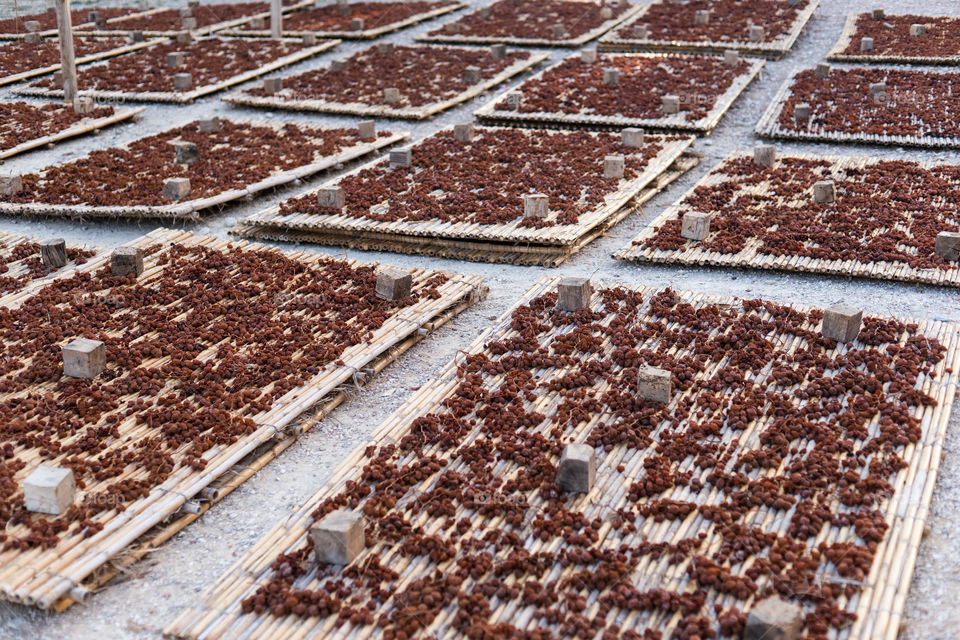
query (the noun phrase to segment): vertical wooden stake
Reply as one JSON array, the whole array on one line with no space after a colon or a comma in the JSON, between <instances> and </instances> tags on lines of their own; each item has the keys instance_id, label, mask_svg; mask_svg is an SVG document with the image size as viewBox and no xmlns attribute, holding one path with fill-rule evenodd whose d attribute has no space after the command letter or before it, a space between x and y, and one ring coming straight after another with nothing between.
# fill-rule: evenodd
<instances>
[{"instance_id":1,"label":"vertical wooden stake","mask_svg":"<svg viewBox=\"0 0 960 640\"><path fill-rule=\"evenodd\" d=\"M281 37L282 31L282 23L281 0L271 0L271 37L277 39Z\"/></svg>"},{"instance_id":2,"label":"vertical wooden stake","mask_svg":"<svg viewBox=\"0 0 960 640\"><path fill-rule=\"evenodd\" d=\"M56 0L55 5L59 34L62 70L64 82L63 86L65 103L73 104L78 92L71 13L68 0Z\"/></svg>"}]
</instances>

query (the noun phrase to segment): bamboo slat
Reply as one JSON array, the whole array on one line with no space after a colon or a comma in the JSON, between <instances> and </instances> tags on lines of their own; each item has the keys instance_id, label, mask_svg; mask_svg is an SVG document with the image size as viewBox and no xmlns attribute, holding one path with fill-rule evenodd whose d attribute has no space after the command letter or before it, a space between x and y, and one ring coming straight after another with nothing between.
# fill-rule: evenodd
<instances>
[{"instance_id":1,"label":"bamboo slat","mask_svg":"<svg viewBox=\"0 0 960 640\"><path fill-rule=\"evenodd\" d=\"M104 529L87 539L79 534L63 536L53 548L0 552L0 598L46 609L62 609L105 580L116 570L107 565L115 560L121 566L134 561L194 518L181 518L168 525L164 523L186 503L201 495L214 503L249 476L242 464L261 465L273 458L306 428L297 418L317 406L326 412L343 400L351 385L358 385L366 375L375 374L415 342L461 310L480 299L487 293L480 277L447 274L447 282L437 287L437 299L424 299L394 314L367 340L342 352L340 360L315 374L306 384L291 390L253 418L258 429L230 445L215 447L203 455L207 467L198 471L186 466L178 468L160 485L152 488L149 495L126 505L125 511L107 511L96 517ZM232 242L163 229L150 233L132 244L144 248L169 245L200 246L215 250L277 251L242 241ZM133 430L123 425L115 447L152 434L156 429L144 425ZM157 254L149 255L139 281L145 283L164 277L164 267L155 264ZM102 253L75 271L91 274L105 265L109 257ZM286 252L286 256L309 265L325 259L316 253ZM1 305L15 309L29 296L22 294L0 298ZM438 272L418 269L412 271L416 288ZM16 477L24 477L43 460L33 459ZM90 494L102 489L115 479L85 488ZM13 525L5 533L21 535Z\"/></svg>"},{"instance_id":2,"label":"bamboo slat","mask_svg":"<svg viewBox=\"0 0 960 640\"><path fill-rule=\"evenodd\" d=\"M641 7L632 7L621 14L603 23L597 27L575 38L557 39L528 38L519 35L510 37L490 36L468 36L444 33L432 35L428 33L417 37L416 41L450 44L464 44L468 45L487 44L503 44L519 46L554 47L576 48L600 36L637 13Z\"/></svg>"},{"instance_id":3,"label":"bamboo slat","mask_svg":"<svg viewBox=\"0 0 960 640\"><path fill-rule=\"evenodd\" d=\"M642 247L642 243L655 236L664 224L679 218L685 200L701 187L709 187L727 179L721 172L726 163L748 156L742 152L735 152L703 178L672 206L668 208L648 225L625 247L613 255L616 259L627 261L763 269L805 272L960 287L960 264L944 269L919 269L902 262L846 260L805 257L778 256L761 253L762 240L755 237L748 237L743 249L736 253L724 253L701 248L700 243L690 242L680 250L668 250ZM872 158L794 154L790 158L831 163L831 173L838 176L846 169L860 169L873 162ZM768 182L743 188L743 195L771 195ZM935 167L942 163L924 161L917 163L923 167ZM775 196L780 204L799 203ZM804 215L804 207L796 206L797 215ZM903 210L902 215L909 219L911 212ZM893 229L881 229L876 232L880 234Z\"/></svg>"},{"instance_id":4,"label":"bamboo slat","mask_svg":"<svg viewBox=\"0 0 960 640\"><path fill-rule=\"evenodd\" d=\"M563 127L578 127L582 126L604 128L641 127L654 130L675 130L708 133L716 126L738 97L760 72L764 65L764 60L752 59L747 73L736 78L724 93L718 96L709 112L697 121L688 122L683 111L673 115L662 115L656 118L599 115L583 112L575 114L556 112L521 112L513 110L497 110L496 105L505 104L510 91L523 91L524 83L540 81L543 75L549 72L563 61L534 75L518 87L513 88L478 109L474 114L482 122L508 123L512 125L538 127L558 124ZM610 53L607 57L642 59L677 58L678 54L648 53ZM683 56L695 63L697 56ZM641 82L640 78L631 81Z\"/></svg>"},{"instance_id":5,"label":"bamboo slat","mask_svg":"<svg viewBox=\"0 0 960 640\"><path fill-rule=\"evenodd\" d=\"M919 441L901 448L905 466L892 476L893 495L881 500L880 509L889 526L859 596L839 599L839 606L859 615L853 627L830 629L829 637L841 640L894 639L903 607L902 596L908 587L916 559L916 542L928 509L960 372L960 324L921 320L916 333L939 341L947 350L930 375L920 375L913 387L935 398L937 405L912 407L922 431ZM309 500L264 536L191 606L164 630L170 636L211 640L230 638L277 640L292 638L379 638L384 630L378 626L339 624L336 615L320 618L243 614L239 604L274 577L271 565L278 554L303 551L314 510L354 482L367 482L360 478L367 442L339 465L329 481ZM638 531L612 530L609 520L617 510L635 505L625 494L630 483L645 476L644 462L659 451L675 424L665 421L652 431L653 443L638 450L622 445L607 446L598 456L597 481L589 493L568 498L565 506L589 519L604 521L591 548L613 550L648 542L674 543L706 533L700 547L716 552L724 540L723 528L694 512L684 519L660 521L638 518ZM400 442L419 416L445 412L444 403L461 383L457 371L471 354L484 353L496 364L499 352L484 349L489 341L504 343L523 334L511 327L511 310L377 428L371 439L383 445ZM533 555L542 551L555 553L567 547L560 536L543 543L531 528L529 510L523 526L506 526L502 514L480 514L455 501L456 513L430 516L422 508L409 511L412 501L437 487L438 473L416 483L398 501L412 529L427 535L449 531L449 522L466 522L474 539L503 528L518 535L523 549ZM687 594L702 588L708 596L701 613L717 625L713 605L742 607L742 602L688 578L689 554L644 557L626 581L641 591L660 587ZM390 587L390 594L400 594L412 581L455 571L467 550L457 544L455 559L434 563L424 556L406 557L398 553L398 544L376 536L354 563L358 566L377 553L381 565L400 574ZM546 385L575 369L530 369L537 383L537 398L523 403L525 411L542 413L547 419L528 431L544 435L557 425L553 418L564 396ZM723 426L717 436L718 451L740 452L764 448L760 436L776 417L777 407L758 405L759 416L739 432ZM533 616L540 606L516 604L514 597L489 596L489 623L505 622L522 632L539 628L554 631L549 621ZM649 627L671 638L683 614L679 612L622 610L615 607L602 618L637 632ZM743 525L784 536L794 509L778 511L761 505L744 514ZM431 445L400 457L398 466L433 455L447 463L444 470L469 474L473 458L460 459L443 445ZM463 637L452 622L460 609L456 599L437 614L420 635L444 639ZM727 499L719 488L692 492L688 484L661 492L662 497L714 505ZM693 388L675 394L670 406L691 407L698 394L696 380L709 380L736 354L733 348L723 359L711 362L711 369L696 373ZM853 526L833 526L827 519L818 535L805 542L807 548L857 539ZM789 445L798 449L775 468L748 471L748 480L785 474L793 456L805 456L816 444L800 435ZM739 299L678 292L679 302L700 309L717 304L720 309L743 308ZM593 412L576 425L562 427L564 442L580 442L599 421L613 420L613 414ZM765 334L787 357L807 348L805 337L772 329ZM478 419L453 451L465 452L481 440L498 445ZM523 465L502 457L489 472L502 483L515 479ZM313 564L293 584L294 589L321 590L326 581ZM663 326L634 348L657 350L662 336L681 327L675 321L659 317ZM573 567L556 562L538 580L542 586L574 576L578 562ZM555 289L560 278L547 277L535 284L513 309ZM687 470L709 487L708 471L689 456L675 464L676 472ZM536 488L521 493L535 513L543 513L547 503ZM652 320L646 307L657 288L631 287L644 296L638 323ZM541 346L574 327L532 331ZM760 390L773 383L770 364L750 378ZM821 580L843 582L832 563L821 564ZM598 592L593 589L583 613L589 620L598 612ZM509 377L485 372L484 389L494 389ZM392 596L378 606L377 615L388 615L401 605ZM693 353L693 345L674 343L668 355L679 357ZM468 592L491 574L465 578L458 589ZM602 379L591 387L592 397L600 398L611 387ZM841 344L825 355L832 358L861 347ZM507 570L501 577L505 587L523 587ZM880 434L879 413L867 427L871 438ZM763 309L756 312L773 327L779 319ZM725 566L742 576L750 561ZM910 334L904 330L890 344L904 346ZM594 295L591 306L595 312L603 308L600 295ZM817 332L819 323L806 319L802 328ZM701 424L724 416L715 412L699 418ZM707 333L710 340L723 337L718 326ZM608 337L600 347L600 354L614 349ZM604 327L614 315L600 311ZM806 306L793 309L808 315ZM758 590L771 585L760 580Z\"/></svg>"},{"instance_id":6,"label":"bamboo slat","mask_svg":"<svg viewBox=\"0 0 960 640\"><path fill-rule=\"evenodd\" d=\"M364 142L330 157L317 157L314 163L286 171L277 172L261 181L243 188L226 191L212 196L160 206L112 206L68 205L41 202L17 203L0 203L0 215L49 216L87 218L110 217L133 218L198 219L204 210L223 205L263 192L330 169L341 163L346 163L408 138L410 133L401 131L386 137L378 137L370 142ZM273 128L279 131L286 125L282 122L247 120L230 120L234 122Z\"/></svg>"},{"instance_id":7,"label":"bamboo slat","mask_svg":"<svg viewBox=\"0 0 960 640\"><path fill-rule=\"evenodd\" d=\"M844 52L850 45L857 33L856 23L858 18L858 14L852 13L847 15L843 29L839 38L827 55L827 60L840 62L878 64L919 65L960 65L960 53L950 56L925 56L921 55L913 56L887 54L880 52L860 52L852 54ZM931 16L931 18L960 20L954 16Z\"/></svg>"},{"instance_id":8,"label":"bamboo slat","mask_svg":"<svg viewBox=\"0 0 960 640\"><path fill-rule=\"evenodd\" d=\"M700 163L701 157L685 151L652 183L643 189L629 202L599 224L586 231L570 244L552 245L533 243L518 245L514 243L418 236L405 236L400 234L373 232L339 233L334 230L314 231L306 229L291 229L280 226L256 225L242 222L229 231L234 235L255 240L324 244L371 251L389 251L481 262L503 263L530 266L534 265L556 267L580 251L588 244L621 221L675 180Z\"/></svg>"},{"instance_id":9,"label":"bamboo slat","mask_svg":"<svg viewBox=\"0 0 960 640\"><path fill-rule=\"evenodd\" d=\"M112 115L100 118L85 118L65 129L48 135L29 140L9 149L0 151L0 160L15 156L37 148L52 144L67 139L98 131L103 128L135 117L144 111L145 107L137 108L115 108Z\"/></svg>"},{"instance_id":10,"label":"bamboo slat","mask_svg":"<svg viewBox=\"0 0 960 640\"><path fill-rule=\"evenodd\" d=\"M519 60L496 75L471 86L451 98L418 106L398 107L382 104L373 104L361 102L345 103L320 99L289 99L284 96L284 92L270 96L257 96L241 91L221 98L226 102L239 105L272 109L282 109L294 111L308 111L418 120L429 118L436 114L473 98L487 90L526 70L539 64L550 57L547 53L532 53L527 60ZM371 68L370 73L377 72Z\"/></svg>"},{"instance_id":11,"label":"bamboo slat","mask_svg":"<svg viewBox=\"0 0 960 640\"><path fill-rule=\"evenodd\" d=\"M340 40L318 41L316 46L305 48L292 54L284 56L250 71L235 75L216 83L197 87L189 91L172 92L168 91L126 91L89 89L81 91L80 95L93 97L98 100L123 102L127 100L134 101L187 104L202 96L208 95L261 76L317 55L340 44ZM38 97L63 97L63 90L28 86L13 91L19 95ZM164 41L151 41L152 44Z\"/></svg>"},{"instance_id":12,"label":"bamboo slat","mask_svg":"<svg viewBox=\"0 0 960 640\"><path fill-rule=\"evenodd\" d=\"M769 42L731 41L696 41L644 39L618 36L619 29L611 31L599 40L599 49L603 51L629 51L722 53L727 50L736 50L742 53L762 56L769 59L780 59L791 50L801 32L819 5L821 0L813 0L804 10L800 12L786 33ZM634 17L619 28L627 29L642 21L652 5L647 5Z\"/></svg>"},{"instance_id":13,"label":"bamboo slat","mask_svg":"<svg viewBox=\"0 0 960 640\"><path fill-rule=\"evenodd\" d=\"M403 20L357 31L342 30L298 31L283 30L283 36L301 37L310 33L314 34L318 37L338 38L344 40L357 40L372 39L445 14L462 9L469 5L465 2L459 2L427 12L414 14ZM223 35L242 37L267 37L271 35L269 31L230 29L223 31ZM313 6L314 2L306 2L304 6Z\"/></svg>"}]
</instances>

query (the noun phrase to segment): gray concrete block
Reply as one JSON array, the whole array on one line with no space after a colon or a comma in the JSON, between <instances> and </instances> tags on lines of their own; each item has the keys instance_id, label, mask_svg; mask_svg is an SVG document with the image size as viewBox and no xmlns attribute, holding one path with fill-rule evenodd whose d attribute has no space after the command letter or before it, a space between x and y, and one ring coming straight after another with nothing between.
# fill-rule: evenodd
<instances>
[{"instance_id":1,"label":"gray concrete block","mask_svg":"<svg viewBox=\"0 0 960 640\"><path fill-rule=\"evenodd\" d=\"M585 49L581 51L581 61L585 64L592 64L596 62L598 58L598 53L596 49Z\"/></svg>"},{"instance_id":2,"label":"gray concrete block","mask_svg":"<svg viewBox=\"0 0 960 640\"><path fill-rule=\"evenodd\" d=\"M482 79L482 72L480 68L476 66L467 66L463 72L463 79L468 85L472 85L480 83Z\"/></svg>"},{"instance_id":3,"label":"gray concrete block","mask_svg":"<svg viewBox=\"0 0 960 640\"><path fill-rule=\"evenodd\" d=\"M811 115L811 106L807 103L800 103L795 106L794 113L794 117L795 121L800 122L809 120Z\"/></svg>"},{"instance_id":4,"label":"gray concrete block","mask_svg":"<svg viewBox=\"0 0 960 640\"><path fill-rule=\"evenodd\" d=\"M729 66L737 66L740 62L740 58L739 51L735 50L726 50L724 53L724 62Z\"/></svg>"},{"instance_id":5,"label":"gray concrete block","mask_svg":"<svg viewBox=\"0 0 960 640\"><path fill-rule=\"evenodd\" d=\"M200 119L198 122L198 129L202 132L214 133L221 131L224 122L218 117L214 116L209 118Z\"/></svg>"},{"instance_id":6,"label":"gray concrete block","mask_svg":"<svg viewBox=\"0 0 960 640\"><path fill-rule=\"evenodd\" d=\"M171 143L175 150L175 163L180 164L188 165L194 163L199 160L199 153L196 143L178 140Z\"/></svg>"},{"instance_id":7,"label":"gray concrete block","mask_svg":"<svg viewBox=\"0 0 960 640\"><path fill-rule=\"evenodd\" d=\"M493 44L490 48L491 57L501 59L506 57L507 49L506 44Z\"/></svg>"},{"instance_id":8,"label":"gray concrete block","mask_svg":"<svg viewBox=\"0 0 960 640\"><path fill-rule=\"evenodd\" d=\"M549 197L543 194L528 194L523 196L523 211L525 217L530 216L543 218L547 216L549 212Z\"/></svg>"},{"instance_id":9,"label":"gray concrete block","mask_svg":"<svg viewBox=\"0 0 960 640\"><path fill-rule=\"evenodd\" d=\"M611 86L618 85L620 80L620 73L619 69L615 68L605 68L603 71L603 84Z\"/></svg>"},{"instance_id":10,"label":"gray concrete block","mask_svg":"<svg viewBox=\"0 0 960 640\"><path fill-rule=\"evenodd\" d=\"M776 157L776 148L772 145L756 145L753 150L753 160L755 164L765 167L770 167L775 163Z\"/></svg>"},{"instance_id":11,"label":"gray concrete block","mask_svg":"<svg viewBox=\"0 0 960 640\"><path fill-rule=\"evenodd\" d=\"M412 166L412 150L408 147L404 148L390 150L389 161L391 167L406 166Z\"/></svg>"},{"instance_id":12,"label":"gray concrete block","mask_svg":"<svg viewBox=\"0 0 960 640\"><path fill-rule=\"evenodd\" d=\"M754 604L748 614L743 636L744 640L794 640L799 637L802 630L803 618L803 609L797 604L786 601L778 597L771 597Z\"/></svg>"},{"instance_id":13,"label":"gray concrete block","mask_svg":"<svg viewBox=\"0 0 960 640\"><path fill-rule=\"evenodd\" d=\"M702 241L709 235L710 229L710 218L709 214L700 212L686 212L681 221L681 236L686 239L697 241Z\"/></svg>"},{"instance_id":14,"label":"gray concrete block","mask_svg":"<svg viewBox=\"0 0 960 640\"><path fill-rule=\"evenodd\" d=\"M170 200L179 200L188 196L191 190L191 186L189 178L170 178L165 181L162 191L163 197Z\"/></svg>"},{"instance_id":15,"label":"gray concrete block","mask_svg":"<svg viewBox=\"0 0 960 640\"><path fill-rule=\"evenodd\" d=\"M637 392L638 397L644 400L665 404L669 404L672 396L672 375L669 371L659 368L646 365L642 365L639 369L638 373Z\"/></svg>"},{"instance_id":16,"label":"gray concrete block","mask_svg":"<svg viewBox=\"0 0 960 640\"><path fill-rule=\"evenodd\" d=\"M472 123L463 123L454 125L454 133L455 139L461 142L468 142L472 141L476 134L476 129Z\"/></svg>"},{"instance_id":17,"label":"gray concrete block","mask_svg":"<svg viewBox=\"0 0 960 640\"><path fill-rule=\"evenodd\" d=\"M74 503L75 495L75 481L73 471L68 468L41 465L28 475L23 484L24 495L27 511L52 515L61 515Z\"/></svg>"},{"instance_id":18,"label":"gray concrete block","mask_svg":"<svg viewBox=\"0 0 960 640\"><path fill-rule=\"evenodd\" d=\"M22 177L18 174L7 174L3 175L0 175L0 195L8 196L17 194L23 190Z\"/></svg>"},{"instance_id":19,"label":"gray concrete block","mask_svg":"<svg viewBox=\"0 0 960 640\"><path fill-rule=\"evenodd\" d=\"M366 140L374 139L376 136L376 128L375 121L371 120L366 120L358 122L358 134L361 139Z\"/></svg>"},{"instance_id":20,"label":"gray concrete block","mask_svg":"<svg viewBox=\"0 0 960 640\"><path fill-rule=\"evenodd\" d=\"M679 96L673 95L662 96L661 103L661 110L664 115L673 115L679 113L680 107L680 100Z\"/></svg>"},{"instance_id":21,"label":"gray concrete block","mask_svg":"<svg viewBox=\"0 0 960 640\"><path fill-rule=\"evenodd\" d=\"M749 41L754 42L763 42L765 39L765 29L761 26L757 26L755 25L750 27L748 37Z\"/></svg>"},{"instance_id":22,"label":"gray concrete block","mask_svg":"<svg viewBox=\"0 0 960 640\"><path fill-rule=\"evenodd\" d=\"M597 462L594 448L585 444L568 444L564 448L557 471L556 484L566 491L573 493L588 493L595 483Z\"/></svg>"},{"instance_id":23,"label":"gray concrete block","mask_svg":"<svg viewBox=\"0 0 960 640\"><path fill-rule=\"evenodd\" d=\"M835 202L836 196L836 190L834 181L830 180L815 182L813 189L813 199L815 203L831 203Z\"/></svg>"},{"instance_id":24,"label":"gray concrete block","mask_svg":"<svg viewBox=\"0 0 960 640\"><path fill-rule=\"evenodd\" d=\"M815 70L815 76L822 79L827 79L831 72L832 66L828 63L818 63L818 64Z\"/></svg>"},{"instance_id":25,"label":"gray concrete block","mask_svg":"<svg viewBox=\"0 0 960 640\"><path fill-rule=\"evenodd\" d=\"M874 47L874 39L871 37L863 37L861 40L861 46L860 48L861 52L873 51Z\"/></svg>"},{"instance_id":26,"label":"gray concrete block","mask_svg":"<svg viewBox=\"0 0 960 640\"><path fill-rule=\"evenodd\" d=\"M318 206L326 208L342 209L345 205L345 192L340 186L332 186L330 187L323 187L318 190Z\"/></svg>"},{"instance_id":27,"label":"gray concrete block","mask_svg":"<svg viewBox=\"0 0 960 640\"><path fill-rule=\"evenodd\" d=\"M960 261L960 233L944 231L937 234L935 245L935 253L947 261L955 262Z\"/></svg>"},{"instance_id":28,"label":"gray concrete block","mask_svg":"<svg viewBox=\"0 0 960 640\"><path fill-rule=\"evenodd\" d=\"M621 142L626 146L635 148L639 148L643 146L645 142L644 139L644 130L637 128L625 128L621 130Z\"/></svg>"},{"instance_id":29,"label":"gray concrete block","mask_svg":"<svg viewBox=\"0 0 960 640\"><path fill-rule=\"evenodd\" d=\"M188 73L182 73L174 75L174 88L178 91L185 91L193 87L193 82L192 75Z\"/></svg>"}]
</instances>

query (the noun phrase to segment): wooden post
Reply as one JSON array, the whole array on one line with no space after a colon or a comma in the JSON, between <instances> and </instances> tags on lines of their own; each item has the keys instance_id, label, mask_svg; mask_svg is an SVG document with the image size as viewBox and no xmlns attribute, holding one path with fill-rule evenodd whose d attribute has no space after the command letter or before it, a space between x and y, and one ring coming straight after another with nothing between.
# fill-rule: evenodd
<instances>
[{"instance_id":1,"label":"wooden post","mask_svg":"<svg viewBox=\"0 0 960 640\"><path fill-rule=\"evenodd\" d=\"M271 0L271 37L277 39L281 37L282 31L282 23L281 0Z\"/></svg>"},{"instance_id":2,"label":"wooden post","mask_svg":"<svg viewBox=\"0 0 960 640\"><path fill-rule=\"evenodd\" d=\"M78 92L71 14L68 0L56 0L55 5L59 34L62 70L64 81L63 85L65 102L73 104Z\"/></svg>"}]
</instances>

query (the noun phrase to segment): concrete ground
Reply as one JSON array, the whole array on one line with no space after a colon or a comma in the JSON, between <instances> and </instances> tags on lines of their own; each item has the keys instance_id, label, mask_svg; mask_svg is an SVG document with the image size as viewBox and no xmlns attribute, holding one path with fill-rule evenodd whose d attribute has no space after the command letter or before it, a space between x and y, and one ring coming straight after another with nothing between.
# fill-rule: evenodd
<instances>
[{"instance_id":1,"label":"concrete ground","mask_svg":"<svg viewBox=\"0 0 960 640\"><path fill-rule=\"evenodd\" d=\"M520 267L313 247L318 252L406 266L425 266L484 275L492 294L390 366L361 392L211 511L133 568L126 577L60 616L0 603L0 639L27 638L124 639L159 638L159 631L280 519L314 493L341 459L365 440L379 423L514 302L533 282L545 274L587 275L597 280L632 282L818 306L849 302L871 313L960 320L960 295L956 289L810 275L727 269L702 269L625 264L610 257L732 150L754 146L753 127L783 81L797 69L813 66L825 56L842 30L845 14L883 7L890 13L960 14L960 3L950 0L825 0L785 59L768 63L761 75L738 100L711 136L698 140L695 148L705 156L701 165L558 269ZM960 608L952 605L960 584L960 410L951 421L929 523L930 532L923 542L906 609L901 638L960 638ZM214 95L187 106L150 106L138 124L125 125L8 161L4 169L24 172L76 158L90 150L132 140L210 114L251 117L341 126L356 121L349 117L292 114L231 107ZM72 241L113 248L163 225L152 221L128 222L0 219L0 230L38 236L61 236ZM183 225L191 231L225 237L236 220L325 181L320 177L206 217L199 223ZM777 144L783 154L788 152L957 161L958 153L828 144ZM452 123L470 121L472 112L494 96L491 92L424 123L380 122L380 126L410 130L417 139ZM296 66L293 70L311 69L370 45L345 43L328 53ZM447 19L442 18L380 39L403 44ZM40 2L0 0L0 17ZM567 50L553 51L553 61L569 54ZM97 4L80 0L74 7ZM492 0L473 0L474 7ZM8 87L1 98L13 97Z\"/></svg>"}]
</instances>

